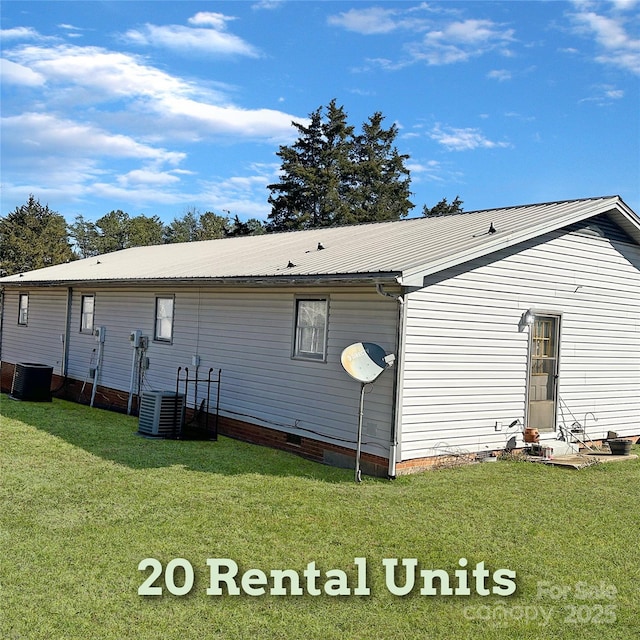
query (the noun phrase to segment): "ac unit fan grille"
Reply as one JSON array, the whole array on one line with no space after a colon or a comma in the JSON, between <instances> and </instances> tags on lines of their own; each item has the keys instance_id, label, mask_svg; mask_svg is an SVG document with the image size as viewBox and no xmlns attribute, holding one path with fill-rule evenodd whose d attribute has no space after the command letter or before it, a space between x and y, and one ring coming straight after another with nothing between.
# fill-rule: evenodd
<instances>
[{"instance_id":1,"label":"ac unit fan grille","mask_svg":"<svg viewBox=\"0 0 640 640\"><path fill-rule=\"evenodd\" d=\"M152 391L142 393L139 415L139 427L138 432L143 435L169 438L179 436L181 431L184 418L184 395L166 391Z\"/></svg>"}]
</instances>

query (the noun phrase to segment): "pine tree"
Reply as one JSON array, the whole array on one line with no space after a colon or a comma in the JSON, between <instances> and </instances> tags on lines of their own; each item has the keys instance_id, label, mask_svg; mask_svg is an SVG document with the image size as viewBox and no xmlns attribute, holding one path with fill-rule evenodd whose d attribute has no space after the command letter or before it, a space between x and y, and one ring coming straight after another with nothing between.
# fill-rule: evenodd
<instances>
[{"instance_id":1,"label":"pine tree","mask_svg":"<svg viewBox=\"0 0 640 640\"><path fill-rule=\"evenodd\" d=\"M43 205L31 194L26 204L19 207L5 217L0 218L0 274L9 275L49 266L73 260L75 256L69 242L66 222L63 216Z\"/></svg>"},{"instance_id":2,"label":"pine tree","mask_svg":"<svg viewBox=\"0 0 640 640\"><path fill-rule=\"evenodd\" d=\"M388 130L381 127L384 117L378 111L363 124L361 135L355 135L353 126L348 124L346 111L333 99L325 109L320 107L310 114L309 124L292 123L301 135L292 146L280 146L277 154L282 160L280 182L267 186L271 193L269 199L272 209L267 226L269 232L403 218L413 206L409 199L410 174L404 163L408 156L399 154L394 144L398 131L394 124Z\"/></svg>"},{"instance_id":3,"label":"pine tree","mask_svg":"<svg viewBox=\"0 0 640 640\"><path fill-rule=\"evenodd\" d=\"M230 223L228 217L219 215L212 212L206 212L201 215L195 207L186 212L182 218L175 218L168 226L164 228L164 242L168 243L189 242L221 238L226 236L230 227Z\"/></svg>"},{"instance_id":4,"label":"pine tree","mask_svg":"<svg viewBox=\"0 0 640 640\"><path fill-rule=\"evenodd\" d=\"M158 216L149 217L142 215L131 217L121 210L114 210L94 222L86 221L82 215L76 216L74 224L69 226L70 234L73 239L81 257L88 257L132 247L163 244L164 225Z\"/></svg>"},{"instance_id":5,"label":"pine tree","mask_svg":"<svg viewBox=\"0 0 640 640\"><path fill-rule=\"evenodd\" d=\"M377 221L394 220L404 217L413 206L410 200L410 173L403 163L410 157L406 155L400 155L393 145L398 132L396 124L387 129L382 128L384 117L380 112L375 112L363 126L361 135L355 137L352 152L353 181L350 193L352 202L348 210L348 219L337 221L348 224Z\"/></svg>"},{"instance_id":6,"label":"pine tree","mask_svg":"<svg viewBox=\"0 0 640 640\"><path fill-rule=\"evenodd\" d=\"M448 203L446 196L434 206L430 208L425 205L423 206L422 215L425 217L433 217L453 215L463 212L462 206L463 202L457 195L456 198L450 203Z\"/></svg>"},{"instance_id":7,"label":"pine tree","mask_svg":"<svg viewBox=\"0 0 640 640\"><path fill-rule=\"evenodd\" d=\"M81 258L85 258L98 255L98 238L99 234L95 223L85 220L83 215L77 215L73 224L69 225L69 236L73 239L76 250Z\"/></svg>"},{"instance_id":8,"label":"pine tree","mask_svg":"<svg viewBox=\"0 0 640 640\"><path fill-rule=\"evenodd\" d=\"M267 188L272 192L267 201L273 206L268 225L269 231L282 231L320 226L321 214L322 188L320 178L324 143L321 107L310 115L309 127L299 123L292 123L301 135L291 147L281 146L277 154L282 159L281 170L282 176L279 183L271 184Z\"/></svg>"}]
</instances>

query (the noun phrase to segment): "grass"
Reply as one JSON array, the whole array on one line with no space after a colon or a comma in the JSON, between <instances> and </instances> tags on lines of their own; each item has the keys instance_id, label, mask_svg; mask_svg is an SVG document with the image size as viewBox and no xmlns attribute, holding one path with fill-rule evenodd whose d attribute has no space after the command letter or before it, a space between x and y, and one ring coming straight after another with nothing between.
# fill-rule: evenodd
<instances>
[{"instance_id":1,"label":"grass","mask_svg":"<svg viewBox=\"0 0 640 640\"><path fill-rule=\"evenodd\" d=\"M216 443L151 440L138 437L136 419L58 400L50 404L16 402L0 396L0 637L9 639L242 638L372 639L401 638L637 638L640 618L640 576L638 560L640 461L596 465L579 471L516 462L502 462L429 472L390 481L366 477L360 485L353 483L353 472L319 465L288 454L223 438ZM355 587L355 557L367 557L369 596L248 596L208 596L208 558L233 558L241 569L293 569L300 575L312 560L322 572L341 568ZM492 571L503 567L517 572L515 595L423 596L417 586L408 596L393 596L386 587L382 558L418 558L420 568L444 569L452 576L463 556L472 570L481 561ZM137 570L140 560L154 556L164 565L173 558L186 558L194 568L196 582L188 595L139 596L138 589L150 572ZM175 584L182 584L182 570L175 571Z\"/></svg>"}]
</instances>

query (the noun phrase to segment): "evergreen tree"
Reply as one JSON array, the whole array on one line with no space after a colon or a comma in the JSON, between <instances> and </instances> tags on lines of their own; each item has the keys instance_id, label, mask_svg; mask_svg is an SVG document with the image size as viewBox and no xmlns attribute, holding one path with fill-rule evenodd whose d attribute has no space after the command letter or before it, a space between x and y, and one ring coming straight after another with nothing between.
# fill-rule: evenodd
<instances>
[{"instance_id":1,"label":"evergreen tree","mask_svg":"<svg viewBox=\"0 0 640 640\"><path fill-rule=\"evenodd\" d=\"M81 257L88 257L132 247L163 244L164 226L158 216L149 217L142 215L131 217L121 210L114 210L94 222L86 221L82 215L76 216L74 224L69 226L71 236L74 240Z\"/></svg>"},{"instance_id":2,"label":"evergreen tree","mask_svg":"<svg viewBox=\"0 0 640 640\"><path fill-rule=\"evenodd\" d=\"M422 215L425 217L432 217L452 215L458 214L463 212L462 205L463 203L457 195L456 198L450 203L448 203L447 198L444 198L435 205L434 207L430 208L425 205L423 206Z\"/></svg>"},{"instance_id":3,"label":"evergreen tree","mask_svg":"<svg viewBox=\"0 0 640 640\"><path fill-rule=\"evenodd\" d=\"M398 132L395 124L388 129L382 127L384 116L379 112L375 112L363 126L361 135L355 137L352 152L352 164L353 170L352 187L349 192L352 200L351 206L347 210L348 218L336 221L347 224L376 221L395 220L404 217L413 206L410 200L410 173L403 163L410 157L406 155L400 155L393 145Z\"/></svg>"},{"instance_id":4,"label":"evergreen tree","mask_svg":"<svg viewBox=\"0 0 640 640\"><path fill-rule=\"evenodd\" d=\"M265 230L262 222L256 218L252 218L244 222L241 221L236 213L229 229L225 233L225 237L233 237L255 235L261 235L265 233Z\"/></svg>"},{"instance_id":5,"label":"evergreen tree","mask_svg":"<svg viewBox=\"0 0 640 640\"><path fill-rule=\"evenodd\" d=\"M267 186L271 193L268 200L272 207L267 226L268 231L312 228L340 224L351 224L376 220L398 219L405 216L413 205L409 200L410 173L403 164L408 156L399 154L394 144L398 129L394 124L389 130L382 127L383 116L378 111L363 126L363 134L355 135L343 107L337 105L334 98L324 110L320 107L310 114L310 124L292 123L301 135L292 146L280 146L277 154L282 161L280 182Z\"/></svg>"},{"instance_id":6,"label":"evergreen tree","mask_svg":"<svg viewBox=\"0 0 640 640\"><path fill-rule=\"evenodd\" d=\"M164 225L158 216L147 217L141 214L130 219L128 223L128 247L141 246L146 246L163 244Z\"/></svg>"},{"instance_id":7,"label":"evergreen tree","mask_svg":"<svg viewBox=\"0 0 640 640\"><path fill-rule=\"evenodd\" d=\"M98 219L95 224L98 231L98 236L96 242L97 253L102 254L124 249L129 247L129 215L121 210L112 210L112 211Z\"/></svg>"},{"instance_id":8,"label":"evergreen tree","mask_svg":"<svg viewBox=\"0 0 640 640\"><path fill-rule=\"evenodd\" d=\"M43 205L31 194L26 204L19 207L5 217L0 218L0 274L9 275L67 262L75 258L68 238L66 221L63 216Z\"/></svg>"},{"instance_id":9,"label":"evergreen tree","mask_svg":"<svg viewBox=\"0 0 640 640\"><path fill-rule=\"evenodd\" d=\"M206 212L199 217L199 228L197 234L197 240L206 240L224 238L229 227L229 222L227 217L218 215L212 212Z\"/></svg>"},{"instance_id":10,"label":"evergreen tree","mask_svg":"<svg viewBox=\"0 0 640 640\"><path fill-rule=\"evenodd\" d=\"M189 242L221 238L226 236L230 228L228 217L219 215L212 212L207 212L200 214L197 209L193 208L186 212L182 218L175 218L164 230L164 243Z\"/></svg>"},{"instance_id":11,"label":"evergreen tree","mask_svg":"<svg viewBox=\"0 0 640 640\"><path fill-rule=\"evenodd\" d=\"M199 225L196 210L193 209L186 212L182 218L176 218L165 228L164 235L164 243L170 243L189 242L198 240L198 233Z\"/></svg>"},{"instance_id":12,"label":"evergreen tree","mask_svg":"<svg viewBox=\"0 0 640 640\"><path fill-rule=\"evenodd\" d=\"M77 215L73 224L69 225L69 234L74 242L76 250L81 258L85 258L97 255L99 253L98 248L98 230L95 223L85 220L82 215Z\"/></svg>"},{"instance_id":13,"label":"evergreen tree","mask_svg":"<svg viewBox=\"0 0 640 640\"><path fill-rule=\"evenodd\" d=\"M291 147L281 146L277 154L282 159L280 182L266 187L272 192L267 201L273 206L268 227L269 231L282 231L319 226L321 215L322 188L319 177L321 168L324 142L321 108L319 108L310 115L309 126L293 122L293 126L299 131L300 137Z\"/></svg>"}]
</instances>

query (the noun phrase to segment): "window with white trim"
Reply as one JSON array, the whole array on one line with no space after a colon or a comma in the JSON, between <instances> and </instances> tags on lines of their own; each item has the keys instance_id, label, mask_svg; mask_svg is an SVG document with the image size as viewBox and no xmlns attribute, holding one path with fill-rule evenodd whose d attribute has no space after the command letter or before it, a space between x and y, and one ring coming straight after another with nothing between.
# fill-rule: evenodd
<instances>
[{"instance_id":1,"label":"window with white trim","mask_svg":"<svg viewBox=\"0 0 640 640\"><path fill-rule=\"evenodd\" d=\"M297 358L319 360L324 361L326 357L327 329L328 321L328 298L297 298L295 304L295 331L293 356Z\"/></svg>"},{"instance_id":2,"label":"window with white trim","mask_svg":"<svg viewBox=\"0 0 640 640\"><path fill-rule=\"evenodd\" d=\"M174 296L160 296L156 297L155 310L155 321L154 340L164 342L171 342L173 333L174 305Z\"/></svg>"},{"instance_id":3,"label":"window with white trim","mask_svg":"<svg viewBox=\"0 0 640 640\"><path fill-rule=\"evenodd\" d=\"M81 318L80 329L81 333L93 333L94 323L95 299L95 295L82 295L81 300Z\"/></svg>"},{"instance_id":4,"label":"window with white trim","mask_svg":"<svg viewBox=\"0 0 640 640\"><path fill-rule=\"evenodd\" d=\"M20 325L27 325L28 321L28 316L29 296L26 292L19 295L18 323Z\"/></svg>"}]
</instances>

